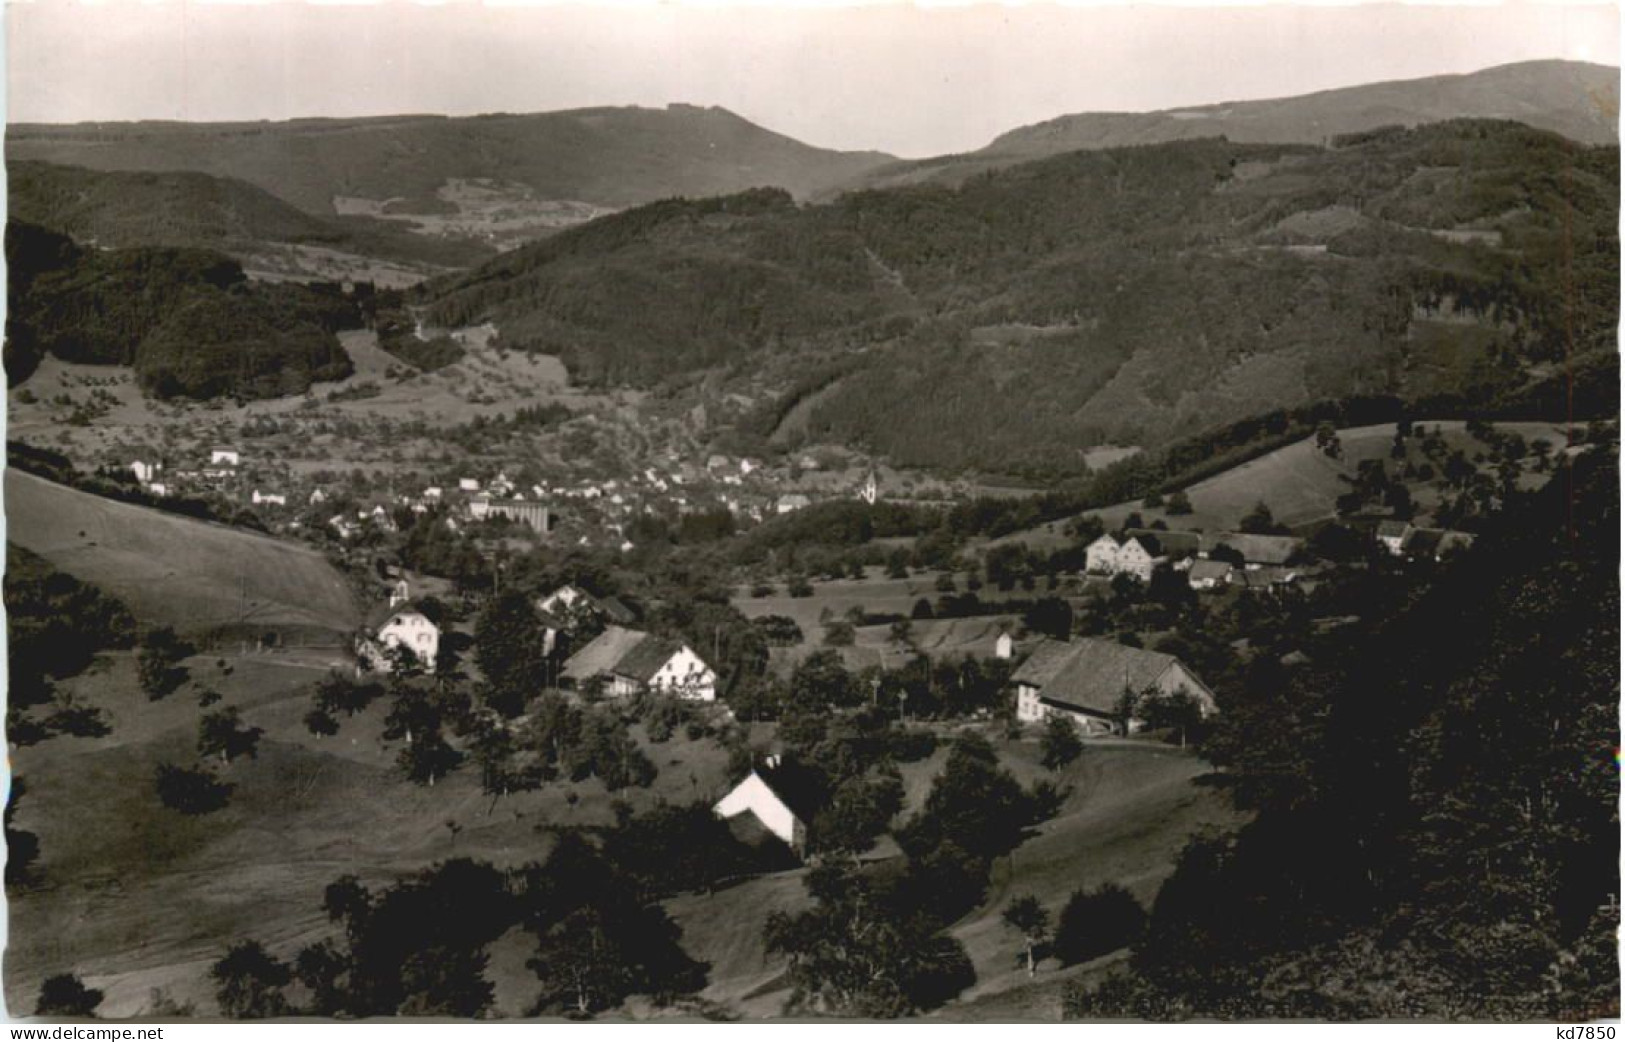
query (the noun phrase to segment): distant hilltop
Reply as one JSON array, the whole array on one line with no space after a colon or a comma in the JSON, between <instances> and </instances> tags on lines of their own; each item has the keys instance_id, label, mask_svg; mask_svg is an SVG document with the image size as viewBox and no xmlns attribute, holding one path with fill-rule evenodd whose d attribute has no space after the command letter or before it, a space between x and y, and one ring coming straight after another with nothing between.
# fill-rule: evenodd
<instances>
[{"instance_id":1,"label":"distant hilltop","mask_svg":"<svg viewBox=\"0 0 1625 1042\"><path fill-rule=\"evenodd\" d=\"M332 215L339 196L391 202L396 213L437 213L445 207L435 193L452 180L486 179L525 186L541 199L572 200L617 209L675 196L706 197L764 186L782 187L799 198L817 194L897 159L884 153L835 151L811 146L757 125L725 109L673 103L665 108L601 107L537 114L454 117L423 115L249 123L88 123L71 125L15 124L7 128L9 160L39 160L106 171L194 171L249 183L311 214Z\"/></svg>"},{"instance_id":2,"label":"distant hilltop","mask_svg":"<svg viewBox=\"0 0 1625 1042\"><path fill-rule=\"evenodd\" d=\"M901 162L860 174L855 187L875 188L934 181L956 183L973 174L1047 156L1087 149L1101 149L1221 136L1233 142L1322 144L1337 136L1391 126L1412 126L1460 118L1506 119L1557 133L1584 144L1617 144L1621 70L1615 67L1574 61L1550 60L1506 64L1471 73L1375 83L1277 99L1206 104L1144 113L1098 112L1072 114L1008 131L982 149L965 154Z\"/></svg>"}]
</instances>

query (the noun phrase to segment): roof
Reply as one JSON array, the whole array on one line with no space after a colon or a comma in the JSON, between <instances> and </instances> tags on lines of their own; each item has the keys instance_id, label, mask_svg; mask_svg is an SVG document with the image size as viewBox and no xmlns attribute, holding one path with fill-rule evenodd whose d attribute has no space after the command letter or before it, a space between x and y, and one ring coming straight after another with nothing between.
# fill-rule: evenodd
<instances>
[{"instance_id":1,"label":"roof","mask_svg":"<svg viewBox=\"0 0 1625 1042\"><path fill-rule=\"evenodd\" d=\"M1190 581L1221 580L1227 578L1233 567L1228 562L1215 560L1197 560L1191 566L1188 575Z\"/></svg>"},{"instance_id":2,"label":"roof","mask_svg":"<svg viewBox=\"0 0 1625 1042\"><path fill-rule=\"evenodd\" d=\"M1434 529L1413 529L1402 542L1401 547L1407 554L1433 557L1438 554L1444 534L1444 530Z\"/></svg>"},{"instance_id":3,"label":"roof","mask_svg":"<svg viewBox=\"0 0 1625 1042\"><path fill-rule=\"evenodd\" d=\"M777 766L757 765L753 771L792 813L805 824L810 824L817 812L823 807L825 802L824 789L817 775L798 765L781 760Z\"/></svg>"},{"instance_id":4,"label":"roof","mask_svg":"<svg viewBox=\"0 0 1625 1042\"><path fill-rule=\"evenodd\" d=\"M1138 691L1150 686L1171 666L1181 664L1173 656L1092 638L1085 638L1069 642L1050 641L1039 645L1012 677L1013 682L1037 687L1041 699L1064 706L1085 709L1101 714L1113 714L1126 688Z\"/></svg>"},{"instance_id":5,"label":"roof","mask_svg":"<svg viewBox=\"0 0 1625 1042\"><path fill-rule=\"evenodd\" d=\"M1201 550L1203 544L1202 535L1196 532L1178 530L1130 529L1125 531L1125 536L1137 539L1155 556L1165 555L1178 558L1193 556Z\"/></svg>"},{"instance_id":6,"label":"roof","mask_svg":"<svg viewBox=\"0 0 1625 1042\"><path fill-rule=\"evenodd\" d=\"M1248 563L1271 564L1284 564L1302 547L1302 539L1289 536L1264 535L1228 532L1216 535L1208 545L1209 549L1221 543L1239 552Z\"/></svg>"},{"instance_id":7,"label":"roof","mask_svg":"<svg viewBox=\"0 0 1625 1042\"><path fill-rule=\"evenodd\" d=\"M563 670L565 676L578 680L604 674L619 675L646 682L682 647L643 632L612 625L568 659Z\"/></svg>"},{"instance_id":8,"label":"roof","mask_svg":"<svg viewBox=\"0 0 1625 1042\"><path fill-rule=\"evenodd\" d=\"M423 617L433 625L433 619L412 603L408 602L394 605L380 604L370 610L365 618L365 626L370 631L375 632L382 628L397 615L415 615Z\"/></svg>"},{"instance_id":9,"label":"roof","mask_svg":"<svg viewBox=\"0 0 1625 1042\"><path fill-rule=\"evenodd\" d=\"M1403 538L1411 528L1409 522L1387 520L1379 523L1376 530L1376 535L1380 538Z\"/></svg>"}]
</instances>

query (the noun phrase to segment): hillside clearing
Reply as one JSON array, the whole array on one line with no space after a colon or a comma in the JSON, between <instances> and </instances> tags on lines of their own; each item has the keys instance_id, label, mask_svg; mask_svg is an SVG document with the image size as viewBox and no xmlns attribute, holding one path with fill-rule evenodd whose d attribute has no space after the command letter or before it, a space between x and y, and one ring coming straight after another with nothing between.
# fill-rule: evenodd
<instances>
[{"instance_id":1,"label":"hillside clearing","mask_svg":"<svg viewBox=\"0 0 1625 1042\"><path fill-rule=\"evenodd\" d=\"M194 635L227 628L319 631L331 639L341 639L359 623L360 615L352 593L336 569L316 551L254 532L196 520L97 497L8 468L5 479L9 539L66 572L123 599L144 623L169 625Z\"/></svg>"}]
</instances>

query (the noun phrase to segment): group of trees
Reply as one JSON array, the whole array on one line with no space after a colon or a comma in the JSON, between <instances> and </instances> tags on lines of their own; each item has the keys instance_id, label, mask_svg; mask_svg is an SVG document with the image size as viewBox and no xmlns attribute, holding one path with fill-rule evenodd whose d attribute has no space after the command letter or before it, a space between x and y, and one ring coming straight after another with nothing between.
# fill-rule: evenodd
<instances>
[{"instance_id":1,"label":"group of trees","mask_svg":"<svg viewBox=\"0 0 1625 1042\"><path fill-rule=\"evenodd\" d=\"M685 807L662 807L640 816L626 814L595 841L577 830L560 832L547 859L504 871L470 859L451 859L385 888L370 888L354 876L342 876L326 888L322 907L339 932L283 959L251 939L234 944L209 970L222 1016L251 1019L295 1014L346 1018L390 1015L480 1017L491 1013L495 989L487 972L492 942L517 927L529 933L532 948L526 965L537 975L537 993L527 1012L532 1015L592 1015L617 1006L634 994L669 1001L703 987L707 968L683 952L678 929L656 902L681 891L711 887L735 874L768 866L763 853L739 844L703 803Z\"/></svg>"},{"instance_id":2,"label":"group of trees","mask_svg":"<svg viewBox=\"0 0 1625 1042\"><path fill-rule=\"evenodd\" d=\"M975 974L962 945L944 930L983 898L993 860L1015 848L1029 826L1053 814L1062 795L1046 785L1027 792L999 765L993 746L975 732L962 732L955 742L920 811L893 831L908 857L900 870L870 871L843 857L825 860L805 881L814 906L801 914L774 913L765 932L769 950L788 956L792 1009L851 1016L896 1017L925 1011L950 1000L974 982ZM825 726L819 742L801 748L795 762L816 764L863 763L865 749L878 766L848 776L836 789L829 816L816 820L808 843L831 853L860 853L901 809L901 791L874 730L858 731L842 740ZM786 730L815 730L810 724Z\"/></svg>"},{"instance_id":3,"label":"group of trees","mask_svg":"<svg viewBox=\"0 0 1625 1042\"><path fill-rule=\"evenodd\" d=\"M100 651L131 647L138 629L126 605L96 588L59 571L40 558L8 542L4 590L8 624L9 680L7 691L7 738L17 745L29 745L57 734L88 734L104 732L106 727L98 707L77 703L58 690L57 683L86 671Z\"/></svg>"},{"instance_id":4,"label":"group of trees","mask_svg":"<svg viewBox=\"0 0 1625 1042\"><path fill-rule=\"evenodd\" d=\"M337 330L360 327L360 315L337 287L248 283L238 263L221 254L190 248L142 247L108 250L82 250L64 235L13 221L6 232L7 265L13 272L7 322L7 369L13 384L27 375L45 353L75 362L133 365L141 388L158 398L270 397L303 392L313 381L342 379L354 368L334 335Z\"/></svg>"}]
</instances>

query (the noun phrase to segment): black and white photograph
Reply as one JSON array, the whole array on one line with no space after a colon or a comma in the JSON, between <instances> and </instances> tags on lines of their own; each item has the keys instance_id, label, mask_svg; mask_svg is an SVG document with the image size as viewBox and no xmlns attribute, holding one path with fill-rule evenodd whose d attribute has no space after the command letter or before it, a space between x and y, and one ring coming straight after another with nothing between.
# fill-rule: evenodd
<instances>
[{"instance_id":1,"label":"black and white photograph","mask_svg":"<svg viewBox=\"0 0 1625 1042\"><path fill-rule=\"evenodd\" d=\"M1620 1016L1620 22L1615 2L1385 4L638 0L591 3L11 0L5 5L5 1019L37 1025L150 1025L434 1023L462 1038L478 1024L1105 1023L1518 1024L1608 1040Z\"/></svg>"}]
</instances>

